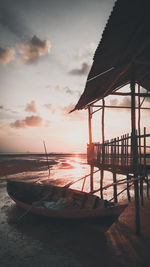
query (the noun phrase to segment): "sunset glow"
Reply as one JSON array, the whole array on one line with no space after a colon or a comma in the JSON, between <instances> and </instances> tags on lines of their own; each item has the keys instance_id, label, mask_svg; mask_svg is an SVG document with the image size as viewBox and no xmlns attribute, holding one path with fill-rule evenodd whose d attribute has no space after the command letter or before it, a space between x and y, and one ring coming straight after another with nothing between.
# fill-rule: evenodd
<instances>
[{"instance_id":1,"label":"sunset glow","mask_svg":"<svg viewBox=\"0 0 150 267\"><path fill-rule=\"evenodd\" d=\"M43 139L47 145L48 152L86 152L86 145L88 142L88 129L87 110L73 112L69 114L77 102L84 89L87 77L92 61L94 53L113 5L114 0L100 1L74 1L64 0L59 3L45 0L44 1L36 0L36 9L33 1L27 1L28 5L23 1L13 0L15 1L8 0L7 2L1 1L0 6L0 28L1 32L0 53L0 66L1 84L0 107L0 152L43 152ZM105 134L107 139L130 131L130 115L126 110L121 112L117 110L112 111L106 111ZM92 125L93 129L93 141L101 141L101 113L93 115ZM113 98L107 101L115 103L120 100ZM146 121L148 121L148 116L144 115Z\"/></svg>"}]
</instances>

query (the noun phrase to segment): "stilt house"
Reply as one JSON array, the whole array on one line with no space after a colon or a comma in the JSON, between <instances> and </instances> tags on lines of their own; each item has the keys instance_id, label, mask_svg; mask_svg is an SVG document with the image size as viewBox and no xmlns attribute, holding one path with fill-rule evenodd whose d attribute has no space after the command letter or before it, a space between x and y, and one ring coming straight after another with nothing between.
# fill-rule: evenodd
<instances>
[{"instance_id":1,"label":"stilt house","mask_svg":"<svg viewBox=\"0 0 150 267\"><path fill-rule=\"evenodd\" d=\"M93 181L94 168L97 167L100 171L100 194L103 199L103 175L105 170L110 170L113 174L113 185L114 195L113 200L117 203L117 184L125 181L128 200L130 200L130 193L129 189L132 184L134 189L136 216L136 232L140 233L140 199L143 206L143 183L146 183L148 196L149 181L148 179L150 163L150 135L146 131L146 127L141 130L141 109L150 109L150 107L144 107L143 104L150 96L150 17L149 13L150 7L150 2L146 0L117 0L105 28L100 42L95 53L92 66L88 76L84 91L75 107L75 110L87 109L89 116L89 142L87 150L87 160L91 167L91 179L90 186L91 192L94 192ZM104 113L107 108L115 109L126 108L131 109L131 132L120 137L116 137L110 140L105 140L105 135L104 131L105 123ZM99 109L101 116L101 141L95 144L92 140L92 118ZM107 97L111 95L122 97L130 96L131 105L127 106L105 105ZM126 175L126 180L122 181L117 180L116 175L119 173ZM126 86L125 92L119 89ZM110 123L110 131L112 122L112 120Z\"/></svg>"}]
</instances>

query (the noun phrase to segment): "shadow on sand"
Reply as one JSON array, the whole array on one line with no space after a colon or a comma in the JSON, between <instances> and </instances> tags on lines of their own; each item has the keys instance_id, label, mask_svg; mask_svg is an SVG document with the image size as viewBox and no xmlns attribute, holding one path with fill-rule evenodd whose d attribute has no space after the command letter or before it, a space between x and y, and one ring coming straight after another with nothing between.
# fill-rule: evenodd
<instances>
[{"instance_id":1,"label":"shadow on sand","mask_svg":"<svg viewBox=\"0 0 150 267\"><path fill-rule=\"evenodd\" d=\"M20 238L24 239L29 237L35 240L39 240L44 243L45 243L51 248L55 249L60 252L76 258L81 262L82 266L97 266L101 261L101 266L106 266L107 259L111 260L108 255L109 254L105 232L109 227L107 224L102 223L98 220L84 220L80 221L70 220L60 220L52 219L36 215L29 213L25 215L24 211L15 205L14 205L5 210L6 214L8 223L14 230L20 233ZM103 265L104 261L106 263Z\"/></svg>"}]
</instances>

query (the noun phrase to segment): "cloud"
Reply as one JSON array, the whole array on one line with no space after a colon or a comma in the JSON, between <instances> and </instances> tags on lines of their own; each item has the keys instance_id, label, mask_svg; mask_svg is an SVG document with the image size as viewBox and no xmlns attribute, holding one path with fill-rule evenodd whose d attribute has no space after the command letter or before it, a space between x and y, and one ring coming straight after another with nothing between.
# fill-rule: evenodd
<instances>
[{"instance_id":1,"label":"cloud","mask_svg":"<svg viewBox=\"0 0 150 267\"><path fill-rule=\"evenodd\" d=\"M84 62L81 67L80 69L74 69L69 72L69 74L74 75L80 75L78 76L83 75L87 75L90 69L90 66L85 62Z\"/></svg>"},{"instance_id":2,"label":"cloud","mask_svg":"<svg viewBox=\"0 0 150 267\"><path fill-rule=\"evenodd\" d=\"M124 106L131 107L131 98L129 97L125 97L119 102L117 98L110 99L110 105L115 106Z\"/></svg>"},{"instance_id":3,"label":"cloud","mask_svg":"<svg viewBox=\"0 0 150 267\"><path fill-rule=\"evenodd\" d=\"M46 55L50 53L50 50L51 46L49 41L47 40L42 40L36 36L34 36L29 40L27 40L23 42L20 46L20 53L23 55L24 63L29 64L31 64L37 62L39 58Z\"/></svg>"},{"instance_id":4,"label":"cloud","mask_svg":"<svg viewBox=\"0 0 150 267\"><path fill-rule=\"evenodd\" d=\"M68 114L72 109L73 111L74 105L75 104L69 104L69 105L64 107L60 107L60 108L64 114Z\"/></svg>"},{"instance_id":5,"label":"cloud","mask_svg":"<svg viewBox=\"0 0 150 267\"><path fill-rule=\"evenodd\" d=\"M55 106L55 108L51 105L53 104L44 104L43 107L45 107L50 113L55 114L57 110Z\"/></svg>"},{"instance_id":6,"label":"cloud","mask_svg":"<svg viewBox=\"0 0 150 267\"><path fill-rule=\"evenodd\" d=\"M15 113L15 117L19 115L19 112L10 108L8 108L2 105L0 105L0 119L3 120L8 121L6 120L14 119L14 115Z\"/></svg>"},{"instance_id":7,"label":"cloud","mask_svg":"<svg viewBox=\"0 0 150 267\"><path fill-rule=\"evenodd\" d=\"M37 109L35 101L33 99L33 102L32 100L30 104L29 102L26 106L25 111L32 112L37 112Z\"/></svg>"},{"instance_id":8,"label":"cloud","mask_svg":"<svg viewBox=\"0 0 150 267\"><path fill-rule=\"evenodd\" d=\"M120 101L116 98L110 99L110 105L115 106L130 107L131 107L131 98L126 96ZM130 110L128 107L127 109L125 108L121 110L131 111Z\"/></svg>"},{"instance_id":9,"label":"cloud","mask_svg":"<svg viewBox=\"0 0 150 267\"><path fill-rule=\"evenodd\" d=\"M0 62L3 63L1 64L5 66L6 65L11 61L14 59L15 51L13 48L1 48L0 46Z\"/></svg>"},{"instance_id":10,"label":"cloud","mask_svg":"<svg viewBox=\"0 0 150 267\"><path fill-rule=\"evenodd\" d=\"M15 122L10 124L11 127L14 128L19 128L17 129L22 128L26 128L26 125L25 120L16 120Z\"/></svg>"},{"instance_id":11,"label":"cloud","mask_svg":"<svg viewBox=\"0 0 150 267\"><path fill-rule=\"evenodd\" d=\"M65 89L66 93L72 95L74 93L70 88L66 87Z\"/></svg>"},{"instance_id":12,"label":"cloud","mask_svg":"<svg viewBox=\"0 0 150 267\"><path fill-rule=\"evenodd\" d=\"M129 97L124 97L122 101L120 102L120 106L124 106L131 107L131 98Z\"/></svg>"},{"instance_id":13,"label":"cloud","mask_svg":"<svg viewBox=\"0 0 150 267\"><path fill-rule=\"evenodd\" d=\"M44 104L44 107L48 109L49 110L53 109L52 108L52 105L50 104Z\"/></svg>"},{"instance_id":14,"label":"cloud","mask_svg":"<svg viewBox=\"0 0 150 267\"><path fill-rule=\"evenodd\" d=\"M7 29L18 37L21 37L21 39L23 35L28 35L30 32L29 28L25 25L26 23L25 24L26 18L25 20L25 15L23 15L23 8L19 8L19 4L20 5L22 1L14 1L16 0L11 1L7 0L9 1L0 1L0 24L6 29Z\"/></svg>"},{"instance_id":15,"label":"cloud","mask_svg":"<svg viewBox=\"0 0 150 267\"><path fill-rule=\"evenodd\" d=\"M78 98L81 94L82 93L78 90L73 90L68 87L69 86L63 86L65 87L58 85L57 84L55 88L58 92L62 92L65 93L69 95L77 95Z\"/></svg>"},{"instance_id":16,"label":"cloud","mask_svg":"<svg viewBox=\"0 0 150 267\"><path fill-rule=\"evenodd\" d=\"M71 103L71 104L68 105L63 107L59 107L59 108L64 116L67 116L69 120L74 121L80 121L87 120L85 112L76 111L71 113L69 112L74 109L75 105Z\"/></svg>"},{"instance_id":17,"label":"cloud","mask_svg":"<svg viewBox=\"0 0 150 267\"><path fill-rule=\"evenodd\" d=\"M24 118L26 119L21 120L17 120L13 123L12 123L9 125L13 128L21 129L19 128L36 127L37 127L41 125L43 119L39 116L32 116L28 117Z\"/></svg>"},{"instance_id":18,"label":"cloud","mask_svg":"<svg viewBox=\"0 0 150 267\"><path fill-rule=\"evenodd\" d=\"M64 87L59 85L56 85L55 89L60 92L64 92L68 94L73 95L74 93L74 91L72 90L67 86Z\"/></svg>"},{"instance_id":19,"label":"cloud","mask_svg":"<svg viewBox=\"0 0 150 267\"><path fill-rule=\"evenodd\" d=\"M118 99L116 98L112 98L114 99L110 99L110 105L115 106L119 105L118 104Z\"/></svg>"}]
</instances>

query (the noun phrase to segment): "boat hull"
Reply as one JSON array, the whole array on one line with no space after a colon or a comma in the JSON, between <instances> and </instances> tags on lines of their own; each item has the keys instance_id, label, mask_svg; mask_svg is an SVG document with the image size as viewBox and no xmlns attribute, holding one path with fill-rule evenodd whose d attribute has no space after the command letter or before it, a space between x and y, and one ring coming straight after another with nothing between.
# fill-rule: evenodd
<instances>
[{"instance_id":1,"label":"boat hull","mask_svg":"<svg viewBox=\"0 0 150 267\"><path fill-rule=\"evenodd\" d=\"M23 195L23 192L26 196L26 199L30 198L30 194L28 194L28 192L27 188L29 188L29 192L31 190L30 186L26 183L19 182L13 181L7 181L7 190L9 195L14 202L21 208L31 213L48 217L52 218L65 219L80 219L97 218L107 220L113 219L115 220L123 211L127 206L128 205L118 205L106 206L99 208L84 208L83 206L78 208L72 208L72 207L60 209L50 209L42 207L39 207L35 205L36 201L32 201L32 203L27 203L27 201L22 201L24 200L19 199L17 190L20 190L20 195ZM77 196L89 197L89 194L80 192L80 191L75 190L71 189L66 189L69 190L69 196L74 194ZM94 196L90 196L92 202L93 198L95 202L96 198L100 199L99 198ZM56 187L58 191L63 189L62 188L58 187L57 187ZM32 190L34 190L34 186L32 184ZM35 189L37 189L38 185L35 185ZM48 187L51 188L50 184Z\"/></svg>"}]
</instances>

